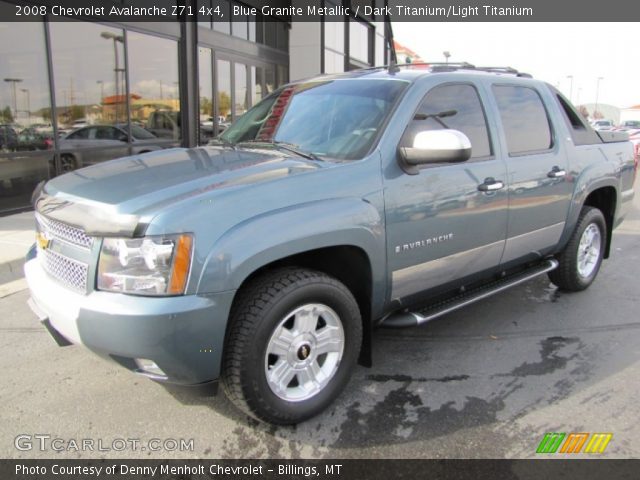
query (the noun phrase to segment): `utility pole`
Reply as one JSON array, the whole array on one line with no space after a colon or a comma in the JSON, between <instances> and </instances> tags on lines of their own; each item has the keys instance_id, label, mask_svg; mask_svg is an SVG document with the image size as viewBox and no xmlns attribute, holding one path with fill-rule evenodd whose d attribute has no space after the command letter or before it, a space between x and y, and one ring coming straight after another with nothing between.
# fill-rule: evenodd
<instances>
[{"instance_id":1,"label":"utility pole","mask_svg":"<svg viewBox=\"0 0 640 480\"><path fill-rule=\"evenodd\" d=\"M21 83L24 79L16 78L5 78L4 81L12 84L13 101L14 113L14 121L18 120L17 119L17 98L16 85L17 83Z\"/></svg>"},{"instance_id":2,"label":"utility pole","mask_svg":"<svg viewBox=\"0 0 640 480\"><path fill-rule=\"evenodd\" d=\"M604 77L598 77L597 79L596 94L595 107L594 114L594 118L596 118L596 113L598 110L599 91L599 87L600 81L604 79Z\"/></svg>"},{"instance_id":3,"label":"utility pole","mask_svg":"<svg viewBox=\"0 0 640 480\"><path fill-rule=\"evenodd\" d=\"M570 89L569 100L572 102L573 83L573 75L568 75L566 78L570 79Z\"/></svg>"},{"instance_id":4,"label":"utility pole","mask_svg":"<svg viewBox=\"0 0 640 480\"><path fill-rule=\"evenodd\" d=\"M27 109L28 121L29 127L31 124L31 116L30 97L30 93L29 89L28 89L24 88L26 89L21 89L22 92L26 94L27 105Z\"/></svg>"}]
</instances>

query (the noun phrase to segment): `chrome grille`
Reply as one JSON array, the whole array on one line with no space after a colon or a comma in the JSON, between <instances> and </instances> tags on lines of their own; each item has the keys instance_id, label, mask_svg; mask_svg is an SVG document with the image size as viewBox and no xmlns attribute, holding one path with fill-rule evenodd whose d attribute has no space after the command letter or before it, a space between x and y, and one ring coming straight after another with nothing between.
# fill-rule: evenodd
<instances>
[{"instance_id":1,"label":"chrome grille","mask_svg":"<svg viewBox=\"0 0 640 480\"><path fill-rule=\"evenodd\" d=\"M36 219L39 225L39 229L49 235L51 238L56 239L88 249L90 249L93 243L93 238L80 229L45 217L37 213L36 214Z\"/></svg>"},{"instance_id":2,"label":"chrome grille","mask_svg":"<svg viewBox=\"0 0 640 480\"><path fill-rule=\"evenodd\" d=\"M87 288L88 265L77 261L47 249L45 250L38 248L38 258L44 270L50 275L59 281L64 285L78 292L85 293Z\"/></svg>"}]
</instances>

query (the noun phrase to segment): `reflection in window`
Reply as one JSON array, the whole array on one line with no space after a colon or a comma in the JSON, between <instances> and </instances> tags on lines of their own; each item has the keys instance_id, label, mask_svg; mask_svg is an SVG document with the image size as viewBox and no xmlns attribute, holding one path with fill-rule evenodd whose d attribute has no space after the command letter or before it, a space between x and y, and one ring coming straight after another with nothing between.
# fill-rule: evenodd
<instances>
[{"instance_id":1,"label":"reflection in window","mask_svg":"<svg viewBox=\"0 0 640 480\"><path fill-rule=\"evenodd\" d=\"M199 47L199 100L199 143L204 144L214 136L213 99L212 61L212 53L211 49Z\"/></svg>"},{"instance_id":2,"label":"reflection in window","mask_svg":"<svg viewBox=\"0 0 640 480\"><path fill-rule=\"evenodd\" d=\"M124 43L124 34L122 30L95 24L80 22L51 22L50 27L53 69L56 88L57 118L59 132L66 133L76 128L92 124L112 124L126 122L126 85Z\"/></svg>"},{"instance_id":3,"label":"reflection in window","mask_svg":"<svg viewBox=\"0 0 640 480\"><path fill-rule=\"evenodd\" d=\"M2 22L0 26L0 212L28 205L31 193L38 182L48 177L50 171L54 166L52 153L53 139L44 34L44 27L42 23ZM39 155L36 151L42 151Z\"/></svg>"},{"instance_id":4,"label":"reflection in window","mask_svg":"<svg viewBox=\"0 0 640 480\"><path fill-rule=\"evenodd\" d=\"M262 67L251 66L250 69L251 80L251 84L253 87L253 92L252 105L257 104L263 97L263 83L264 71Z\"/></svg>"},{"instance_id":5,"label":"reflection in window","mask_svg":"<svg viewBox=\"0 0 640 480\"><path fill-rule=\"evenodd\" d=\"M472 158L489 157L492 153L484 112L476 89L470 85L460 85L446 85L435 87L426 94L418 110L419 113L424 114L428 118L415 120L408 126L403 139L403 145L411 145L417 132L427 130L440 130L446 128L460 131L468 137L472 146ZM442 112L456 112L450 115L437 119L433 116Z\"/></svg>"},{"instance_id":6,"label":"reflection in window","mask_svg":"<svg viewBox=\"0 0 640 480\"><path fill-rule=\"evenodd\" d=\"M279 65L277 66L278 78L278 86L281 86L289 82L288 73L288 67L284 65Z\"/></svg>"},{"instance_id":7,"label":"reflection in window","mask_svg":"<svg viewBox=\"0 0 640 480\"><path fill-rule=\"evenodd\" d=\"M276 75L274 66L269 65L265 69L265 79L266 95L274 91L276 87Z\"/></svg>"},{"instance_id":8,"label":"reflection in window","mask_svg":"<svg viewBox=\"0 0 640 480\"><path fill-rule=\"evenodd\" d=\"M353 20L349 22L349 54L351 58L364 63L369 63L369 36L371 31L367 26L360 22Z\"/></svg>"},{"instance_id":9,"label":"reflection in window","mask_svg":"<svg viewBox=\"0 0 640 480\"><path fill-rule=\"evenodd\" d=\"M338 53L344 53L345 46L344 33L344 22L334 22L324 21L324 27L325 47L333 50Z\"/></svg>"},{"instance_id":10,"label":"reflection in window","mask_svg":"<svg viewBox=\"0 0 640 480\"><path fill-rule=\"evenodd\" d=\"M234 113L236 118L242 115L247 111L249 104L248 99L247 78L246 65L239 63L235 63L235 94Z\"/></svg>"},{"instance_id":11,"label":"reflection in window","mask_svg":"<svg viewBox=\"0 0 640 480\"><path fill-rule=\"evenodd\" d=\"M536 90L526 87L496 85L493 89L500 113L510 154L520 154L546 150L552 147L552 138L549 122L545 108L539 95Z\"/></svg>"},{"instance_id":12,"label":"reflection in window","mask_svg":"<svg viewBox=\"0 0 640 480\"><path fill-rule=\"evenodd\" d=\"M219 123L229 124L227 123L231 121L231 70L230 61L218 59L216 65L217 96L216 103L217 114Z\"/></svg>"},{"instance_id":13,"label":"reflection in window","mask_svg":"<svg viewBox=\"0 0 640 480\"><path fill-rule=\"evenodd\" d=\"M330 50L324 49L324 73L339 73L344 72L344 56L336 53Z\"/></svg>"},{"instance_id":14,"label":"reflection in window","mask_svg":"<svg viewBox=\"0 0 640 480\"><path fill-rule=\"evenodd\" d=\"M228 0L217 0L217 4L220 8L220 15L215 15L213 22L213 29L219 32L227 34L231 34L231 29L230 22L231 14L229 2Z\"/></svg>"},{"instance_id":15,"label":"reflection in window","mask_svg":"<svg viewBox=\"0 0 640 480\"><path fill-rule=\"evenodd\" d=\"M247 15L239 15L233 15L233 20L231 23L231 32L233 36L244 39L248 39L248 30L247 25L248 19ZM231 7L240 5L236 2L233 2Z\"/></svg>"},{"instance_id":16,"label":"reflection in window","mask_svg":"<svg viewBox=\"0 0 640 480\"><path fill-rule=\"evenodd\" d=\"M159 138L177 140L181 137L180 107L177 41L131 32L128 35L128 53L130 69L130 105L132 122L147 128L151 132Z\"/></svg>"}]
</instances>

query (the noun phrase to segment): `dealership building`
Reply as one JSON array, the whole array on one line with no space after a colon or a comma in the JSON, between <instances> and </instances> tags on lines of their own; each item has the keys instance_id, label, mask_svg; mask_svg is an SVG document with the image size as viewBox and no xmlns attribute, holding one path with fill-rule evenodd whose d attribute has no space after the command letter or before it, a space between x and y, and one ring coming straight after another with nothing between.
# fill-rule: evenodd
<instances>
[{"instance_id":1,"label":"dealership building","mask_svg":"<svg viewBox=\"0 0 640 480\"><path fill-rule=\"evenodd\" d=\"M387 51L383 18L338 16L316 21L291 21L291 17L273 18L251 13L251 6L260 10L261 1L247 0L241 3L231 0L193 0L194 7L208 3L226 13L223 18L229 19L234 8L247 14L234 16L234 21L198 17L198 21L101 23L90 18L56 19L33 16L34 22L0 22L0 215L29 208L31 192L38 182L80 167L122 156L177 146L191 147L204 144L262 98L286 82L324 73L333 73L385 63ZM371 6L385 1L317 0L324 7L340 7L358 4ZM0 1L0 18L11 18L21 3ZM135 4L135 0L103 0L105 6ZM281 3L296 4L296 0Z\"/></svg>"}]
</instances>

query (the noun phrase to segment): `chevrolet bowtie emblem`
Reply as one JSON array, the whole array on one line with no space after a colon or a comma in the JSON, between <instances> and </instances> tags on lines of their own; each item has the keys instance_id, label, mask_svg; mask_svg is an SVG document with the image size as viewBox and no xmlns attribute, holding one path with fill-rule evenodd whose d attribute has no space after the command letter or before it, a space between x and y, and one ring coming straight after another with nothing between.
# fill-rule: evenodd
<instances>
[{"instance_id":1,"label":"chevrolet bowtie emblem","mask_svg":"<svg viewBox=\"0 0 640 480\"><path fill-rule=\"evenodd\" d=\"M36 240L38 247L44 250L48 248L50 243L50 239L48 238L47 237L45 233L41 232L37 232L36 235Z\"/></svg>"}]
</instances>

